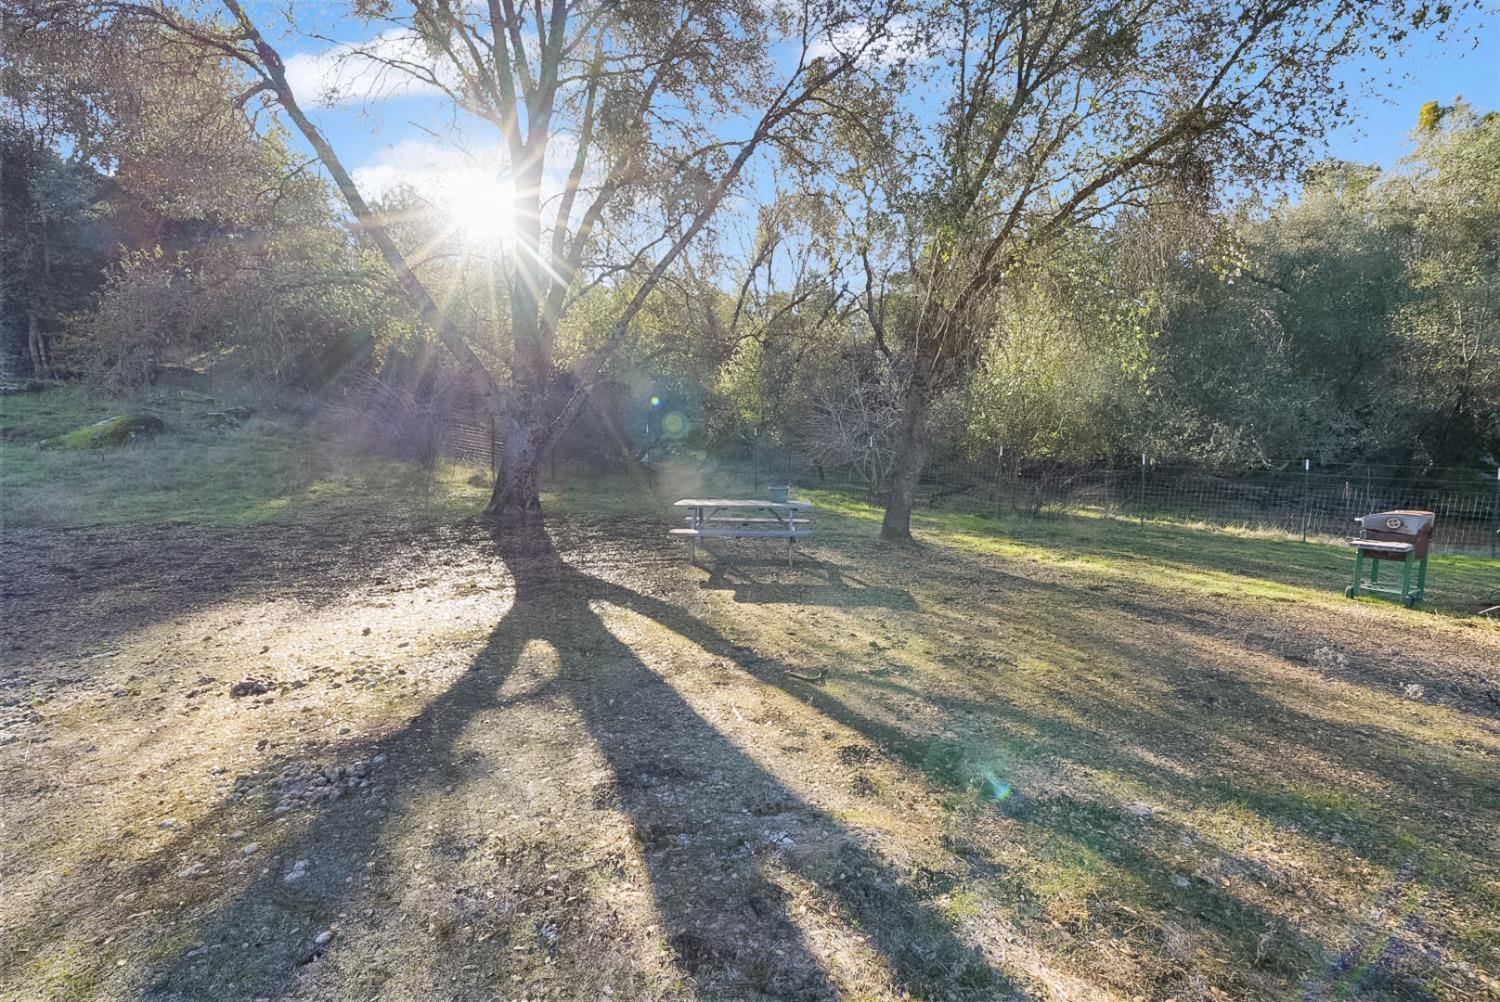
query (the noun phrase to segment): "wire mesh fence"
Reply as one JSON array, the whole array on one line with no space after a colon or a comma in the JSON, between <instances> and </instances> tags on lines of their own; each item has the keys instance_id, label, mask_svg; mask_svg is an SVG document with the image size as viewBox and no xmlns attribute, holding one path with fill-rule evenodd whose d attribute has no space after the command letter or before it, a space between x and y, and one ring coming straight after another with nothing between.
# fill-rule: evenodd
<instances>
[{"instance_id":1,"label":"wire mesh fence","mask_svg":"<svg viewBox=\"0 0 1500 1002\"><path fill-rule=\"evenodd\" d=\"M1176 521L1277 532L1304 539L1340 539L1349 537L1355 516L1404 507L1435 512L1435 544L1442 550L1500 555L1500 472L1471 469L1426 470L1418 477L1401 468L1376 464L1321 465L1302 460L1269 464L1253 469L1222 469L1145 460L1128 466L1074 465L1038 461L937 459L927 464L916 496L919 507L985 516L1100 513L1117 517ZM758 490L774 484L853 491L882 503L887 486L871 481L867 469L856 464L821 464L794 450L757 446L705 456L702 461L728 481ZM452 423L445 450L448 455L495 468L499 440L488 420L465 415ZM634 461L620 449L574 446L564 454L545 457L547 472L556 477L559 469L602 471Z\"/></svg>"},{"instance_id":2,"label":"wire mesh fence","mask_svg":"<svg viewBox=\"0 0 1500 1002\"><path fill-rule=\"evenodd\" d=\"M1437 543L1445 550L1495 554L1500 543L1500 471L1452 470L1428 471L1421 477L1406 475L1398 468L1367 464L1322 467L1303 460L1251 470L1227 470L1180 464L1157 463L1147 460L1127 467L1079 466L1039 462L980 463L949 459L928 463L916 496L920 507L979 515L1036 515L1052 512L1101 512L1120 517L1173 520L1279 532L1304 539L1349 537L1354 517L1372 512L1402 508L1434 511ZM754 487L774 483L861 491L876 501L884 498L884 485L870 483L855 466L822 466L793 451L756 448L741 457Z\"/></svg>"},{"instance_id":3,"label":"wire mesh fence","mask_svg":"<svg viewBox=\"0 0 1500 1002\"><path fill-rule=\"evenodd\" d=\"M453 421L448 430L444 451L448 456L465 462L489 466L493 472L497 465L498 447L496 430L492 422L485 417L466 414Z\"/></svg>"}]
</instances>

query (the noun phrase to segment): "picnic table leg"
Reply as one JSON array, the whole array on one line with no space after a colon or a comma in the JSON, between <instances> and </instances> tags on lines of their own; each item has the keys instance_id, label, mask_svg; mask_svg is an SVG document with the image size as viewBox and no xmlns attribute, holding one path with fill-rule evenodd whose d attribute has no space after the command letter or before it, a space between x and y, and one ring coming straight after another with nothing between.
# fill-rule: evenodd
<instances>
[{"instance_id":1,"label":"picnic table leg","mask_svg":"<svg viewBox=\"0 0 1500 1002\"><path fill-rule=\"evenodd\" d=\"M791 566L791 542L789 516L785 514L780 510L776 508L768 508L766 509L779 526L788 530L788 566Z\"/></svg>"}]
</instances>

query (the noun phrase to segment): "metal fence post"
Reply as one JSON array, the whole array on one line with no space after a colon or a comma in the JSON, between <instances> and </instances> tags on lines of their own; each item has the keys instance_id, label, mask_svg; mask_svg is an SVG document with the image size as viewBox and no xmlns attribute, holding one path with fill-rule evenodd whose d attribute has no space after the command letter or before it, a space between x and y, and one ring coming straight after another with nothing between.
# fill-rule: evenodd
<instances>
[{"instance_id":1,"label":"metal fence post","mask_svg":"<svg viewBox=\"0 0 1500 1002\"><path fill-rule=\"evenodd\" d=\"M1494 499L1493 519L1495 523L1495 532L1491 535L1490 548L1492 558L1498 555L1496 551L1500 551L1500 467L1497 467L1496 482L1496 488Z\"/></svg>"},{"instance_id":2,"label":"metal fence post","mask_svg":"<svg viewBox=\"0 0 1500 1002\"><path fill-rule=\"evenodd\" d=\"M1144 525L1145 521L1145 509L1147 484L1146 477L1147 455L1144 451L1141 455L1141 485L1139 505L1140 524Z\"/></svg>"},{"instance_id":3,"label":"metal fence post","mask_svg":"<svg viewBox=\"0 0 1500 1002\"><path fill-rule=\"evenodd\" d=\"M1302 542L1306 543L1308 538L1309 519L1310 515L1309 504L1310 459L1304 458L1304 485L1302 504L1303 511L1302 524Z\"/></svg>"},{"instance_id":4,"label":"metal fence post","mask_svg":"<svg viewBox=\"0 0 1500 1002\"><path fill-rule=\"evenodd\" d=\"M998 447L998 452L996 465L994 511L997 518L1003 514L1003 498L1005 490L1004 465L1004 448L1003 444Z\"/></svg>"}]
</instances>

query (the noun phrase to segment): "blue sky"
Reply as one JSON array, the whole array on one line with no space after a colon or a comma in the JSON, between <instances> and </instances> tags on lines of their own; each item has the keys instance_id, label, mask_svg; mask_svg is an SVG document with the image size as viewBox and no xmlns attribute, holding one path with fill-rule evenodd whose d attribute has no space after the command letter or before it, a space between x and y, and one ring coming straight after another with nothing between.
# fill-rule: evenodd
<instances>
[{"instance_id":1,"label":"blue sky","mask_svg":"<svg viewBox=\"0 0 1500 1002\"><path fill-rule=\"evenodd\" d=\"M1329 155L1342 159L1391 167L1412 148L1408 136L1415 125L1419 106L1432 99L1448 105L1459 94L1482 111L1500 109L1500 12L1472 12L1463 24L1474 31L1474 44L1446 45L1425 38L1401 57L1384 66L1372 60L1357 66L1351 76L1363 74L1374 84L1374 93L1355 93L1356 122L1336 130L1330 138Z\"/></svg>"},{"instance_id":2,"label":"blue sky","mask_svg":"<svg viewBox=\"0 0 1500 1002\"><path fill-rule=\"evenodd\" d=\"M1469 11L1463 26L1472 39L1459 46L1422 38L1399 57L1380 64L1373 60L1350 67L1346 79L1365 83L1352 87L1355 120L1330 134L1327 155L1389 168L1410 150L1409 136L1420 106L1429 99L1449 103L1460 94L1481 110L1500 110L1500 11ZM430 94L406 93L388 87L383 99L342 103L313 109L313 115L369 195L402 181L424 185L448 172L461 170L467 156L452 149L455 134L448 130L450 110L445 100ZM375 33L367 26L329 13L337 8L331 4L298 4L298 31L294 33L273 13L267 0L259 21L279 47L305 104L312 104L317 81L330 80L332 41L368 41ZM492 163L499 138L480 129L467 134L472 151ZM369 78L350 79L347 65L343 72L344 85L361 92L369 90Z\"/></svg>"}]
</instances>

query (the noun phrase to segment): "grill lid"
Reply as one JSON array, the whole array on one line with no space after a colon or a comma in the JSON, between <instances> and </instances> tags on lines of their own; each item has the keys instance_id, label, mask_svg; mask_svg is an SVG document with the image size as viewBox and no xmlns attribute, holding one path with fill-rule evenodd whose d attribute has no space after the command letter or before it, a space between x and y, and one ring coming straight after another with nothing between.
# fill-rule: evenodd
<instances>
[{"instance_id":1,"label":"grill lid","mask_svg":"<svg viewBox=\"0 0 1500 1002\"><path fill-rule=\"evenodd\" d=\"M1417 536L1429 528L1434 519L1434 513L1429 511L1411 510L1394 510L1366 515L1355 519L1364 530Z\"/></svg>"}]
</instances>

